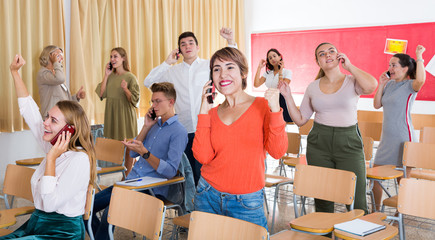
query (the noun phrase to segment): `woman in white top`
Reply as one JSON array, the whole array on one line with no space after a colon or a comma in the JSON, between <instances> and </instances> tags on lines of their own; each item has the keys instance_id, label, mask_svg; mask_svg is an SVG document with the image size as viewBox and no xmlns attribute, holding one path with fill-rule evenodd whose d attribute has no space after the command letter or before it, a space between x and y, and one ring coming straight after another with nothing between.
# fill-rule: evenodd
<instances>
[{"instance_id":1,"label":"woman in white top","mask_svg":"<svg viewBox=\"0 0 435 240\"><path fill-rule=\"evenodd\" d=\"M283 58L280 52L276 49L272 48L267 52L267 56L266 60L261 59L255 76L254 83L254 87L259 88L264 82L267 88L277 88L279 81L283 81L290 85L292 73L289 69L284 69L284 63ZM284 97L280 93L280 106L283 110L284 121L289 122L293 122L288 112L286 104ZM261 69L264 67L266 68L266 72L260 77L261 73Z\"/></svg>"},{"instance_id":2,"label":"woman in white top","mask_svg":"<svg viewBox=\"0 0 435 240\"><path fill-rule=\"evenodd\" d=\"M278 86L286 100L289 112L295 123L299 126L305 125L315 111L314 124L307 138L307 164L351 171L355 173L357 177L355 200L355 208L364 210L367 214L366 191L366 178L363 148L361 137L357 124L357 104L360 94L371 94L376 88L377 82L374 77L353 65L345 54L339 52L335 46L329 43L322 43L315 49L315 57L320 69L315 81L308 86L299 110L296 106L291 94L289 85L282 82ZM329 212L334 212L334 203L315 199L316 211ZM352 74L346 75L340 71L340 62L344 69Z\"/></svg>"},{"instance_id":3,"label":"woman in white top","mask_svg":"<svg viewBox=\"0 0 435 240\"><path fill-rule=\"evenodd\" d=\"M85 239L85 232L82 218L85 208L87 188L89 184L94 182L96 169L95 161L95 152L91 136L89 123L83 108L75 101L61 101L48 111L47 118L43 121L36 104L28 92L18 72L25 62L21 55L16 55L10 66L11 73L14 80L20 111L31 131L42 148L47 153L46 157L37 168L31 179L31 185L34 204L36 209L28 221L14 232L0 238L5 239ZM66 125L75 130L73 133L63 130Z\"/></svg>"}]
</instances>

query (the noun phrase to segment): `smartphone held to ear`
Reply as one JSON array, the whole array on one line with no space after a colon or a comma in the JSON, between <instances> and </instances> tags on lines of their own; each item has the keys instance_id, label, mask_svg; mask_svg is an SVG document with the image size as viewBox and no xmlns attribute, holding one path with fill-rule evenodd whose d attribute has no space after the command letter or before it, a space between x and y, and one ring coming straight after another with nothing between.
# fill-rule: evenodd
<instances>
[{"instance_id":1,"label":"smartphone held to ear","mask_svg":"<svg viewBox=\"0 0 435 240\"><path fill-rule=\"evenodd\" d=\"M387 70L386 75L389 79L390 77L390 72L388 71Z\"/></svg>"},{"instance_id":2,"label":"smartphone held to ear","mask_svg":"<svg viewBox=\"0 0 435 240\"><path fill-rule=\"evenodd\" d=\"M181 52L179 48L176 54L176 60L178 60L180 56Z\"/></svg>"},{"instance_id":3,"label":"smartphone held to ear","mask_svg":"<svg viewBox=\"0 0 435 240\"><path fill-rule=\"evenodd\" d=\"M60 135L61 137L62 132L67 132L65 133L70 132L71 134L71 136L73 136L75 132L75 130L70 124L66 124L56 135L50 142L53 146L57 142L57 138L58 139Z\"/></svg>"},{"instance_id":4,"label":"smartphone held to ear","mask_svg":"<svg viewBox=\"0 0 435 240\"><path fill-rule=\"evenodd\" d=\"M109 70L112 70L113 68L113 66L111 62L109 62Z\"/></svg>"},{"instance_id":5,"label":"smartphone held to ear","mask_svg":"<svg viewBox=\"0 0 435 240\"><path fill-rule=\"evenodd\" d=\"M157 117L156 113L154 109L152 109L151 115L151 119L154 121Z\"/></svg>"},{"instance_id":6,"label":"smartphone held to ear","mask_svg":"<svg viewBox=\"0 0 435 240\"><path fill-rule=\"evenodd\" d=\"M212 80L210 84L211 88L207 89L206 92L207 93L212 93L214 89L213 81ZM209 104L213 104L213 94L209 96L207 96L207 101Z\"/></svg>"}]
</instances>

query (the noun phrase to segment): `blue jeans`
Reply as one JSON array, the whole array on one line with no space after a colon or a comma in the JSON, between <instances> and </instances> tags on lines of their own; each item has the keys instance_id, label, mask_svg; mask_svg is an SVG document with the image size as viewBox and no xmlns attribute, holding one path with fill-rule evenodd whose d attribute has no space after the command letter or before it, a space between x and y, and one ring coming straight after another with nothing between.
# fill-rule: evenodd
<instances>
[{"instance_id":1,"label":"blue jeans","mask_svg":"<svg viewBox=\"0 0 435 240\"><path fill-rule=\"evenodd\" d=\"M231 217L247 221L261 226L267 229L267 221L264 212L264 198L262 189L254 193L236 195L227 193L220 192L214 188L205 180L201 177L199 180L194 200L195 210L205 212L217 214Z\"/></svg>"}]
</instances>

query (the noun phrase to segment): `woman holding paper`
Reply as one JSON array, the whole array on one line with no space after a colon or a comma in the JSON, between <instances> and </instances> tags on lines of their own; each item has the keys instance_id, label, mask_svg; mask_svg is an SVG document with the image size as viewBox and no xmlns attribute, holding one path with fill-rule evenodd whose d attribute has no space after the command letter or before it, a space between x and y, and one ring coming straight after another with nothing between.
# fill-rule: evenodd
<instances>
[{"instance_id":1,"label":"woman holding paper","mask_svg":"<svg viewBox=\"0 0 435 240\"><path fill-rule=\"evenodd\" d=\"M379 80L379 86L374 98L374 107L377 109L383 107L383 125L381 139L374 161L374 166L385 165L394 165L398 167L402 167L403 143L409 141L417 141L412 123L411 116L412 107L418 92L424 85L426 78L423 55L425 49L422 45L418 45L416 49L416 60L405 54L396 54L390 59L388 71L383 72ZM382 187L375 181L373 190L375 199L376 210L379 211L382 194Z\"/></svg>"},{"instance_id":2,"label":"woman holding paper","mask_svg":"<svg viewBox=\"0 0 435 240\"><path fill-rule=\"evenodd\" d=\"M20 111L35 138L46 154L45 158L36 169L31 179L31 187L35 210L28 221L11 234L1 237L0 239L85 239L85 231L82 218L85 208L88 184L94 184L96 169L95 151L91 137L89 122L83 109L76 101L59 101L49 110L45 122L41 117L36 104L30 95L18 71L26 63L20 55L16 55L10 66L11 73L13 77ZM71 131L67 131L65 127L70 127Z\"/></svg>"},{"instance_id":3,"label":"woman holding paper","mask_svg":"<svg viewBox=\"0 0 435 240\"><path fill-rule=\"evenodd\" d=\"M266 59L261 59L259 64L257 70L254 81L254 87L259 88L263 83L269 88L277 88L279 81L284 81L289 84L290 84L292 76L291 70L284 68L284 63L283 58L280 52L276 49L272 48L267 52ZM289 122L293 122L287 110L286 102L284 98L280 93L280 98L279 100L280 106L283 110L284 121ZM261 69L264 67L266 68L266 72L260 77L261 73Z\"/></svg>"},{"instance_id":4,"label":"woman holding paper","mask_svg":"<svg viewBox=\"0 0 435 240\"><path fill-rule=\"evenodd\" d=\"M293 99L289 85L283 82L279 82L279 88L286 100L290 115L295 123L299 126L304 125L315 112L314 124L307 138L307 163L311 165L340 169L354 172L357 176L355 199L355 208L364 210L367 214L366 189L366 174L362 140L357 123L357 103L361 94L370 94L375 90L377 83L374 77L353 65L347 56L330 43L322 43L315 49L315 58L320 69L315 81L308 86L301 104L300 109L298 109ZM315 199L316 212L334 212L334 206L332 202ZM346 75L340 71L340 62L344 69L352 74Z\"/></svg>"}]
</instances>

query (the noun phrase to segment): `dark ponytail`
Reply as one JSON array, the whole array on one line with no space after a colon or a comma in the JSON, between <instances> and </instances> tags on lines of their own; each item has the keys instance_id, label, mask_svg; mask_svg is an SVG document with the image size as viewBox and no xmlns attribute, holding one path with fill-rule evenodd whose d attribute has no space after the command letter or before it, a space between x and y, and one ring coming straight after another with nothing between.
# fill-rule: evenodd
<instances>
[{"instance_id":1,"label":"dark ponytail","mask_svg":"<svg viewBox=\"0 0 435 240\"><path fill-rule=\"evenodd\" d=\"M399 59L399 63L401 66L402 67L408 67L407 76L411 79L415 79L416 75L416 61L408 55L406 54L398 53L400 54L396 54L392 57L395 57Z\"/></svg>"}]
</instances>

